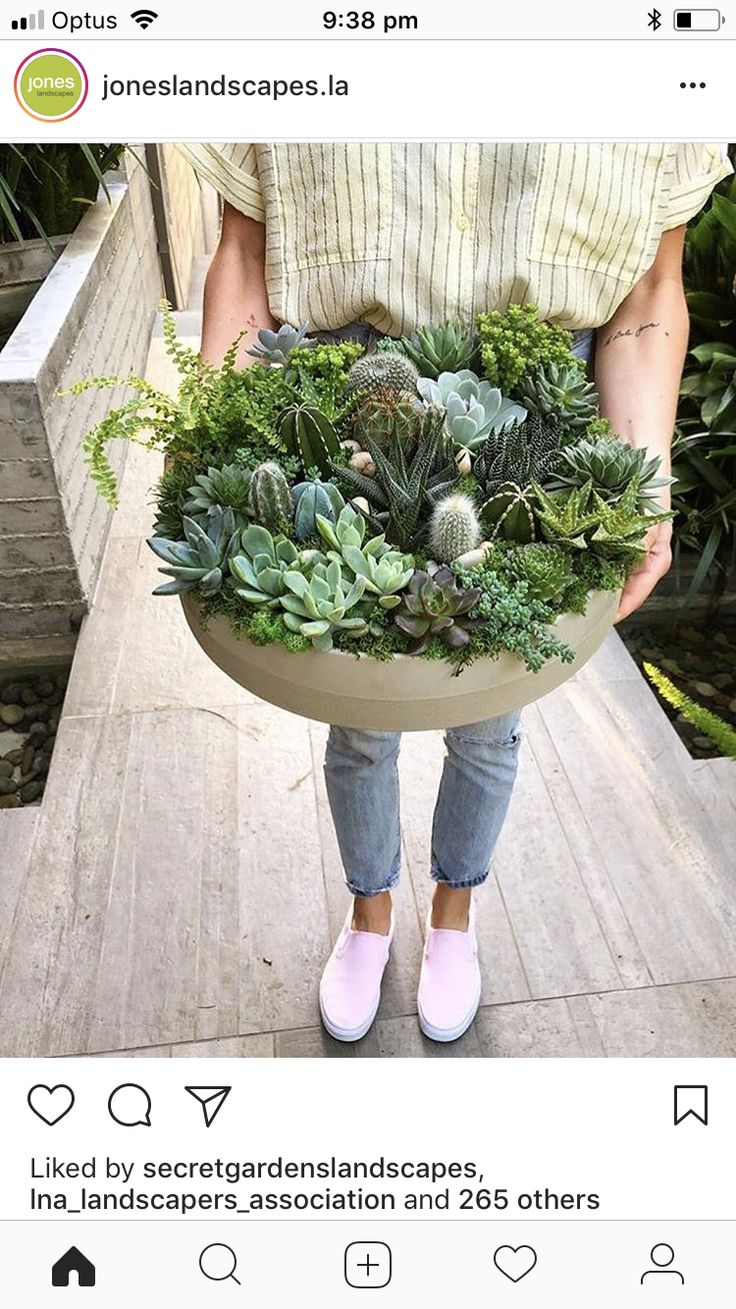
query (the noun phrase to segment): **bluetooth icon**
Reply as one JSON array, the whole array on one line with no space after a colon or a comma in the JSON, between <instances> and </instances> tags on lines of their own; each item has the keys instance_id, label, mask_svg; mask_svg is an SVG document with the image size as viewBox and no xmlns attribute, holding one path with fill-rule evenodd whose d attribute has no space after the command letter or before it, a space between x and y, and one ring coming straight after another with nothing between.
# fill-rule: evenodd
<instances>
[{"instance_id":1,"label":"bluetooth icon","mask_svg":"<svg viewBox=\"0 0 736 1309\"><path fill-rule=\"evenodd\" d=\"M652 28L655 32L662 26L661 22L662 14L658 9L654 8L648 15L648 26Z\"/></svg>"}]
</instances>

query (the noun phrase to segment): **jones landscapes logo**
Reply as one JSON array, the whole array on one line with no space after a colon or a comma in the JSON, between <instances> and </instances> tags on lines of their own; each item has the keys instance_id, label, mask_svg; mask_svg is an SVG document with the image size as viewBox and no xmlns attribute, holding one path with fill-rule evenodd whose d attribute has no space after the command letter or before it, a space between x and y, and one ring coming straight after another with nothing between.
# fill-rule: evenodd
<instances>
[{"instance_id":1,"label":"jones landscapes logo","mask_svg":"<svg viewBox=\"0 0 736 1309\"><path fill-rule=\"evenodd\" d=\"M76 114L85 102L88 92L88 78L85 68L77 58L66 51L54 48L46 48L32 53L20 64L15 75L14 86L16 98L22 109L37 121L50 122L62 122Z\"/></svg>"}]
</instances>

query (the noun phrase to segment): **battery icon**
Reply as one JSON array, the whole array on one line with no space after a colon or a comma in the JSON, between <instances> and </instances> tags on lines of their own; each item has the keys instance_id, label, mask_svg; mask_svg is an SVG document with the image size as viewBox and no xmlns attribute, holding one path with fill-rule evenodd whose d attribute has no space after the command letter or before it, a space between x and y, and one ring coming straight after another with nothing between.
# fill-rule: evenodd
<instances>
[{"instance_id":1,"label":"battery icon","mask_svg":"<svg viewBox=\"0 0 736 1309\"><path fill-rule=\"evenodd\" d=\"M719 31L724 20L719 9L679 9L674 12L674 25L676 30L699 32Z\"/></svg>"}]
</instances>

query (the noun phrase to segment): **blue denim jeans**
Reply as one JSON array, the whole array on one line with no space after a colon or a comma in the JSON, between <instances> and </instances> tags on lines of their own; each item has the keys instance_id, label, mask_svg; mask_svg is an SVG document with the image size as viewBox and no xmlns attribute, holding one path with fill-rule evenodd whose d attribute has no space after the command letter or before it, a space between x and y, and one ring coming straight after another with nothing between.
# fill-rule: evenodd
<instances>
[{"instance_id":1,"label":"blue denim jeans","mask_svg":"<svg viewBox=\"0 0 736 1309\"><path fill-rule=\"evenodd\" d=\"M516 712L449 730L445 733L446 755L433 821L431 856L431 878L457 888L478 886L487 878L492 855L507 812L516 775L520 734L520 712ZM330 729L325 764L326 785L348 888L355 895L368 897L389 889L399 880L401 859L399 779L397 766L401 733L358 730L335 726ZM589 360L593 345L594 331L575 332L574 349L578 356ZM324 336L343 338L348 335L370 345L375 334L360 324Z\"/></svg>"},{"instance_id":2,"label":"blue denim jeans","mask_svg":"<svg viewBox=\"0 0 736 1309\"><path fill-rule=\"evenodd\" d=\"M434 880L460 888L480 885L487 877L493 851L505 818L517 769L520 715L519 711L445 732L446 756L433 821L430 871ZM348 887L355 896L373 896L394 886L399 879L401 858L399 777L397 767L401 735L397 732L366 731L334 726L330 729L325 764L326 785Z\"/></svg>"}]
</instances>

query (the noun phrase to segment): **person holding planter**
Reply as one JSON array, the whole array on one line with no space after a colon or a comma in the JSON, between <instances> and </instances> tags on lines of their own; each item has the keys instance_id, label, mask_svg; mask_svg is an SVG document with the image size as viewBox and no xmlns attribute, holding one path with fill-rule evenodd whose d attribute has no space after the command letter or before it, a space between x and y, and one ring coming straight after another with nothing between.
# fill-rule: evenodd
<instances>
[{"instance_id":1,"label":"person holding planter","mask_svg":"<svg viewBox=\"0 0 736 1309\"><path fill-rule=\"evenodd\" d=\"M540 319L574 332L574 353L587 361L592 355L601 413L624 441L659 457L666 473L689 327L680 271L685 225L731 168L719 146L635 144L317 144L180 146L197 171L217 188L225 201L221 237L205 286L202 355L218 365L240 332L239 361L245 367L259 330L306 322L322 340L355 340L367 346L385 337L402 338L435 378L467 367L462 335L451 326L519 302L534 302ZM481 999L472 891L485 881L513 788L519 747L519 714L448 729L446 759L433 823L431 875L436 883L419 981L418 1006L421 1030L437 1042L455 1040L470 1027ZM321 980L322 1021L333 1036L346 1042L363 1037L374 1021L394 930L391 893L400 875L399 734L331 727L325 766L329 800L353 904ZM645 556L624 587L618 617L623 618L640 606L670 565L670 523L659 520L650 531ZM573 415L590 390L581 374L558 376L557 396ZM448 324L430 339L417 332L425 322Z\"/></svg>"}]
</instances>

